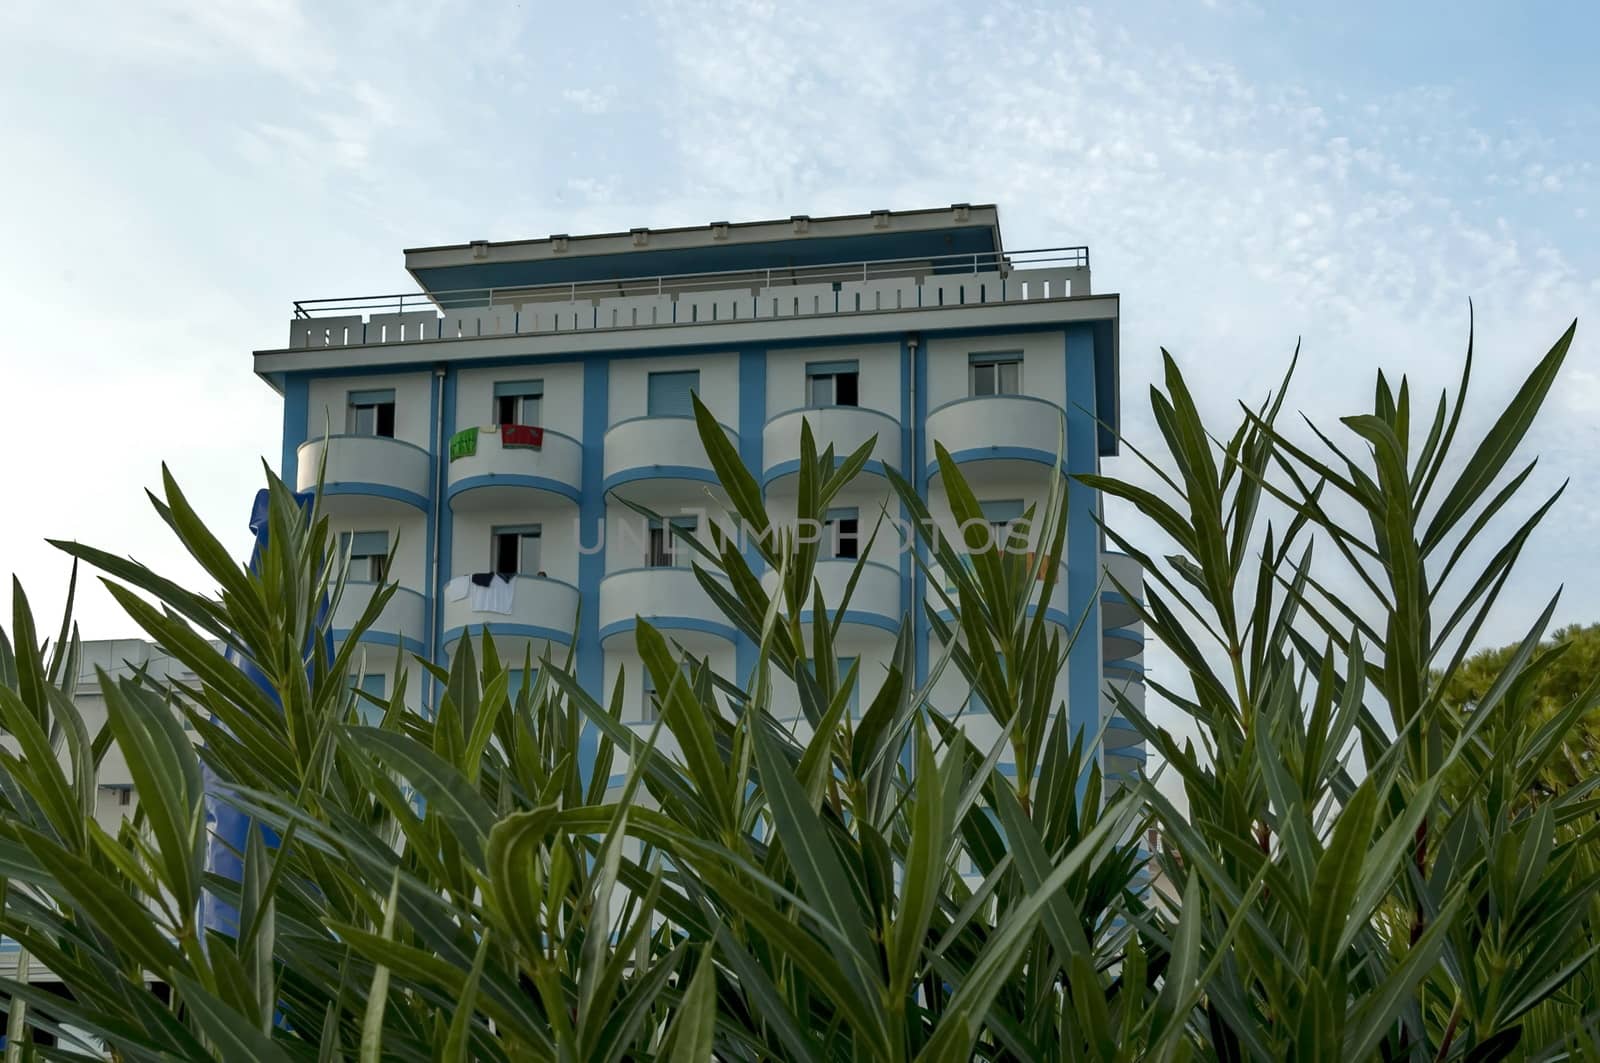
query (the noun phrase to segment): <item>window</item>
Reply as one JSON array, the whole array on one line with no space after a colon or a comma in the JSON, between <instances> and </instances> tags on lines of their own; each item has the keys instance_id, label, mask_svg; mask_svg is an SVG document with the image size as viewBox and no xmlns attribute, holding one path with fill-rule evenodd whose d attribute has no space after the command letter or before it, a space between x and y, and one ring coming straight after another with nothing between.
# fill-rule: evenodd
<instances>
[{"instance_id":1,"label":"window","mask_svg":"<svg viewBox=\"0 0 1600 1063\"><path fill-rule=\"evenodd\" d=\"M970 359L970 393L973 397L1020 394L1020 382L1023 359L1018 351L990 354L973 354Z\"/></svg>"},{"instance_id":2,"label":"window","mask_svg":"<svg viewBox=\"0 0 1600 1063\"><path fill-rule=\"evenodd\" d=\"M540 670L536 667L530 667L526 673L520 664L509 668L507 694L510 704L514 706L521 693L525 688L531 692L535 688ZM523 683L526 676L526 684Z\"/></svg>"},{"instance_id":3,"label":"window","mask_svg":"<svg viewBox=\"0 0 1600 1063\"><path fill-rule=\"evenodd\" d=\"M977 688L975 684L970 691L970 698L969 713L987 715L992 713L992 709ZM1008 670L1004 654L998 654L998 662L1002 678L1006 676Z\"/></svg>"},{"instance_id":4,"label":"window","mask_svg":"<svg viewBox=\"0 0 1600 1063\"><path fill-rule=\"evenodd\" d=\"M660 707L653 676L647 667L642 672L642 694L640 722L652 725L660 716ZM679 669L686 682L693 683L694 671L694 662L686 657L680 663Z\"/></svg>"},{"instance_id":5,"label":"window","mask_svg":"<svg viewBox=\"0 0 1600 1063\"><path fill-rule=\"evenodd\" d=\"M650 522L646 553L645 566L655 568L668 567L689 568L692 562L694 548L682 539L682 533L695 534L698 526L697 517L671 518L665 525L657 519Z\"/></svg>"},{"instance_id":6,"label":"window","mask_svg":"<svg viewBox=\"0 0 1600 1063\"><path fill-rule=\"evenodd\" d=\"M498 425L513 425L540 426L543 389L542 381L498 382L494 386L493 424Z\"/></svg>"},{"instance_id":7,"label":"window","mask_svg":"<svg viewBox=\"0 0 1600 1063\"><path fill-rule=\"evenodd\" d=\"M692 395L698 392L699 376L698 370L667 372L651 372L648 378L647 415L653 417L688 417L693 415Z\"/></svg>"},{"instance_id":8,"label":"window","mask_svg":"<svg viewBox=\"0 0 1600 1063\"><path fill-rule=\"evenodd\" d=\"M823 555L842 560L856 560L859 556L859 523L858 510L852 507L829 510L826 515L822 545Z\"/></svg>"},{"instance_id":9,"label":"window","mask_svg":"<svg viewBox=\"0 0 1600 1063\"><path fill-rule=\"evenodd\" d=\"M980 501L980 508L992 531L991 542L1002 552L1026 552L1027 523L1023 519L1026 507L1021 500Z\"/></svg>"},{"instance_id":10,"label":"window","mask_svg":"<svg viewBox=\"0 0 1600 1063\"><path fill-rule=\"evenodd\" d=\"M347 432L352 435L388 437L393 438L395 434L395 393L392 389L353 391L348 393Z\"/></svg>"},{"instance_id":11,"label":"window","mask_svg":"<svg viewBox=\"0 0 1600 1063\"><path fill-rule=\"evenodd\" d=\"M384 531L365 531L352 533L343 533L340 538L340 550L349 556L347 578L354 581L379 583L384 581L387 574L388 552L388 533Z\"/></svg>"},{"instance_id":12,"label":"window","mask_svg":"<svg viewBox=\"0 0 1600 1063\"><path fill-rule=\"evenodd\" d=\"M653 678L649 670L643 668L642 699L640 717L641 722L648 723L654 723L659 715L659 710Z\"/></svg>"},{"instance_id":13,"label":"window","mask_svg":"<svg viewBox=\"0 0 1600 1063\"><path fill-rule=\"evenodd\" d=\"M541 556L541 527L537 525L494 527L491 532L492 569L495 573L509 576L518 575L543 575Z\"/></svg>"},{"instance_id":14,"label":"window","mask_svg":"<svg viewBox=\"0 0 1600 1063\"><path fill-rule=\"evenodd\" d=\"M386 698L386 685L387 677L383 672L362 674L358 681L353 679L352 686L379 700ZM383 718L384 708L363 697L357 696L357 713L362 724L368 726L377 726Z\"/></svg>"},{"instance_id":15,"label":"window","mask_svg":"<svg viewBox=\"0 0 1600 1063\"><path fill-rule=\"evenodd\" d=\"M847 715L857 719L860 715L860 676L859 671L855 677L848 695ZM837 662L837 676L841 682L849 675L852 668L857 666L858 658L854 657L838 657ZM813 675L815 674L813 665Z\"/></svg>"},{"instance_id":16,"label":"window","mask_svg":"<svg viewBox=\"0 0 1600 1063\"><path fill-rule=\"evenodd\" d=\"M130 807L132 802L133 791L131 787L117 787L118 806L123 808Z\"/></svg>"},{"instance_id":17,"label":"window","mask_svg":"<svg viewBox=\"0 0 1600 1063\"><path fill-rule=\"evenodd\" d=\"M854 407L859 405L859 370L857 361L811 363L807 365L807 405L814 408L833 405Z\"/></svg>"}]
</instances>

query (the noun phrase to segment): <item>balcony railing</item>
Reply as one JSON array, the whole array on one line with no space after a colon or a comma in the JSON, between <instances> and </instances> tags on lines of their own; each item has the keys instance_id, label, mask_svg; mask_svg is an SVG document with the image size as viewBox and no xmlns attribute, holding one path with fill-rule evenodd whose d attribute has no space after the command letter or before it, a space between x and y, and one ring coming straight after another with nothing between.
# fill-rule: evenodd
<instances>
[{"instance_id":1,"label":"balcony railing","mask_svg":"<svg viewBox=\"0 0 1600 1063\"><path fill-rule=\"evenodd\" d=\"M295 301L290 348L361 345L716 322L1019 302L1087 295L1091 291L1088 248L1066 247L1013 252L983 252L923 258L861 261L813 266L668 275L510 287L495 287Z\"/></svg>"}]
</instances>

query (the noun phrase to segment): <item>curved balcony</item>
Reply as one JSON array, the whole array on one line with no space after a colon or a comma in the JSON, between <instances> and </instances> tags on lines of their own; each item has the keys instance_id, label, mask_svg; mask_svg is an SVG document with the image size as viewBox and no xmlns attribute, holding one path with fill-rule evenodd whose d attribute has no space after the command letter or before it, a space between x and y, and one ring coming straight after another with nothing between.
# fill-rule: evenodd
<instances>
[{"instance_id":1,"label":"curved balcony","mask_svg":"<svg viewBox=\"0 0 1600 1063\"><path fill-rule=\"evenodd\" d=\"M1142 625L1134 625L1130 627L1114 627L1102 624L1102 662L1108 668L1138 666L1142 667L1144 640Z\"/></svg>"},{"instance_id":2,"label":"curved balcony","mask_svg":"<svg viewBox=\"0 0 1600 1063\"><path fill-rule=\"evenodd\" d=\"M610 491L622 486L657 481L668 488L688 482L718 483L692 417L646 417L619 421L606 432L603 467L603 489ZM737 447L737 433L724 424L723 430Z\"/></svg>"},{"instance_id":3,"label":"curved balcony","mask_svg":"<svg viewBox=\"0 0 1600 1063\"><path fill-rule=\"evenodd\" d=\"M448 465L446 495L453 510L459 512L508 508L527 498L526 491L540 492L576 502L580 494L582 479L582 445L578 440L562 433L545 430L541 448L503 447L499 434L488 432L480 433L476 454L450 460Z\"/></svg>"},{"instance_id":4,"label":"curved balcony","mask_svg":"<svg viewBox=\"0 0 1600 1063\"><path fill-rule=\"evenodd\" d=\"M473 609L471 596L455 601L445 600L443 604L443 642L447 648L460 640L465 633L478 640L486 627L493 638L500 656L514 665L520 665L526 650L531 650L536 661L542 653L542 643L570 644L575 628L580 598L578 588L564 581L545 577L517 576L514 581L512 611L508 614Z\"/></svg>"},{"instance_id":5,"label":"curved balcony","mask_svg":"<svg viewBox=\"0 0 1600 1063\"><path fill-rule=\"evenodd\" d=\"M763 484L769 488L776 483L796 476L798 472L802 425L809 422L818 452L832 444L837 461L841 461L861 446L876 437L870 456L863 471L882 476L886 467L900 467L901 425L897 419L881 411L853 406L822 406L796 409L777 414L768 420L763 431Z\"/></svg>"},{"instance_id":6,"label":"curved balcony","mask_svg":"<svg viewBox=\"0 0 1600 1063\"><path fill-rule=\"evenodd\" d=\"M692 568L651 567L622 570L608 575L600 583L598 616L601 642L608 647L632 647L637 619L642 618L694 652L703 653L726 649L736 638L736 630L702 588Z\"/></svg>"},{"instance_id":7,"label":"curved balcony","mask_svg":"<svg viewBox=\"0 0 1600 1063\"><path fill-rule=\"evenodd\" d=\"M426 602L422 593L400 586L394 592L377 618L360 639L364 644L395 647L419 654L426 654ZM381 585L376 583L348 581L332 617L332 633L335 641L344 641L366 610L374 594Z\"/></svg>"},{"instance_id":8,"label":"curved balcony","mask_svg":"<svg viewBox=\"0 0 1600 1063\"><path fill-rule=\"evenodd\" d=\"M1143 602L1143 575L1141 566L1125 553L1107 552L1100 557L1106 577L1102 585L1102 624L1109 628L1131 627L1139 623L1139 616L1133 605ZM1118 588L1118 584L1134 597L1131 602Z\"/></svg>"},{"instance_id":9,"label":"curved balcony","mask_svg":"<svg viewBox=\"0 0 1600 1063\"><path fill-rule=\"evenodd\" d=\"M1056 404L1031 396L1006 395L965 398L946 403L927 414L927 439L943 444L957 464L976 466L962 470L969 479L976 475L1003 477L1037 476L1037 466L1064 468L1064 411ZM926 471L930 479L940 476L937 460L930 460Z\"/></svg>"},{"instance_id":10,"label":"curved balcony","mask_svg":"<svg viewBox=\"0 0 1600 1063\"><path fill-rule=\"evenodd\" d=\"M1078 624L1069 607L1068 599L1067 572L1063 569L1057 578L1046 607L1046 619L1063 629L1063 637L1069 637ZM940 587L954 600L955 594L953 581L946 580L941 567L932 565L926 592L928 601L936 608L941 619L948 621L954 621L954 611L946 606L939 591ZM1029 608L1029 616L1036 615L1039 606L1037 588Z\"/></svg>"},{"instance_id":11,"label":"curved balcony","mask_svg":"<svg viewBox=\"0 0 1600 1063\"><path fill-rule=\"evenodd\" d=\"M315 490L318 472L326 459L322 492L324 496L354 496L395 501L426 511L428 507L432 459L427 451L411 443L382 436L337 435L306 441L297 450L297 491Z\"/></svg>"},{"instance_id":12,"label":"curved balcony","mask_svg":"<svg viewBox=\"0 0 1600 1063\"><path fill-rule=\"evenodd\" d=\"M872 630L896 634L899 629L901 609L901 578L898 570L886 564L869 561L864 564L842 620L842 632L864 634ZM814 580L820 586L825 608L831 612L837 608L857 562L852 560L820 560L815 565ZM762 577L763 587L769 595L779 593L779 573L769 569ZM802 610L800 620L803 625L813 623L814 611L808 607Z\"/></svg>"}]
</instances>

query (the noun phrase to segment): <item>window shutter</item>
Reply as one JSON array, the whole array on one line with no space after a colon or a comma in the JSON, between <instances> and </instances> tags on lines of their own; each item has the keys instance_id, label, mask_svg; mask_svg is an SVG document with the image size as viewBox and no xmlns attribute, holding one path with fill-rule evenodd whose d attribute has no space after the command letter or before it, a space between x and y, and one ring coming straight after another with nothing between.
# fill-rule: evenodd
<instances>
[{"instance_id":1,"label":"window shutter","mask_svg":"<svg viewBox=\"0 0 1600 1063\"><path fill-rule=\"evenodd\" d=\"M494 385L494 395L496 399L508 397L543 397L543 385L541 380L527 381L499 382Z\"/></svg>"},{"instance_id":2,"label":"window shutter","mask_svg":"<svg viewBox=\"0 0 1600 1063\"><path fill-rule=\"evenodd\" d=\"M808 376L836 375L842 373L857 373L859 364L857 360L850 360L846 361L820 362L807 363L806 370Z\"/></svg>"},{"instance_id":3,"label":"window shutter","mask_svg":"<svg viewBox=\"0 0 1600 1063\"><path fill-rule=\"evenodd\" d=\"M355 532L349 539L351 545L350 550L352 556L386 556L388 552L388 533L384 531Z\"/></svg>"},{"instance_id":4,"label":"window shutter","mask_svg":"<svg viewBox=\"0 0 1600 1063\"><path fill-rule=\"evenodd\" d=\"M651 373L648 380L647 415L655 417L688 417L693 415L692 393L698 389L699 375L698 371Z\"/></svg>"},{"instance_id":5,"label":"window shutter","mask_svg":"<svg viewBox=\"0 0 1600 1063\"><path fill-rule=\"evenodd\" d=\"M391 389L351 391L348 397L349 406L361 406L391 404L395 402L395 391Z\"/></svg>"}]
</instances>

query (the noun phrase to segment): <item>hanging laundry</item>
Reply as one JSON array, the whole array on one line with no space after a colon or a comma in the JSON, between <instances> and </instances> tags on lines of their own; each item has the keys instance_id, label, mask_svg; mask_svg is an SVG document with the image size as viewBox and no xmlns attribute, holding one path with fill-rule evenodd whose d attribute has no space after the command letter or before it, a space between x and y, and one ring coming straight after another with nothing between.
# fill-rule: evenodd
<instances>
[{"instance_id":1,"label":"hanging laundry","mask_svg":"<svg viewBox=\"0 0 1600 1063\"><path fill-rule=\"evenodd\" d=\"M479 431L475 426L460 431L451 436L449 446L450 460L453 461L463 457L473 456L476 454Z\"/></svg>"},{"instance_id":2,"label":"hanging laundry","mask_svg":"<svg viewBox=\"0 0 1600 1063\"><path fill-rule=\"evenodd\" d=\"M541 448L543 439L543 428L534 426L507 424L502 424L500 428L501 434L501 444L503 448L521 447L526 448Z\"/></svg>"},{"instance_id":3,"label":"hanging laundry","mask_svg":"<svg viewBox=\"0 0 1600 1063\"><path fill-rule=\"evenodd\" d=\"M447 601L460 601L465 599L468 595L471 582L469 576L457 576L449 580L445 586L445 597Z\"/></svg>"},{"instance_id":4,"label":"hanging laundry","mask_svg":"<svg viewBox=\"0 0 1600 1063\"><path fill-rule=\"evenodd\" d=\"M515 583L514 578L504 575L491 575L486 585L479 583L478 575L474 575L469 593L471 608L476 612L484 612L502 614L512 614L514 605Z\"/></svg>"}]
</instances>

